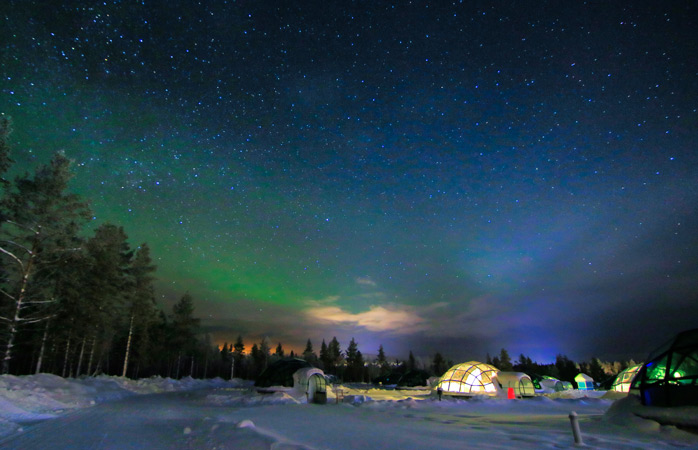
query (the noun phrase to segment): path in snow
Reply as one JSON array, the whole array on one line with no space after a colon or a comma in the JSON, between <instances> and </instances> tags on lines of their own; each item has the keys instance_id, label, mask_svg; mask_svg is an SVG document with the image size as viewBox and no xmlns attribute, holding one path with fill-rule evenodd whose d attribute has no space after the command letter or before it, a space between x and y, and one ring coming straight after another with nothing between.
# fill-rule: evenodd
<instances>
[{"instance_id":1,"label":"path in snow","mask_svg":"<svg viewBox=\"0 0 698 450\"><path fill-rule=\"evenodd\" d=\"M247 390L223 389L134 396L84 409L53 419L26 425L23 431L0 441L0 449L200 449L278 449L282 450L319 449L461 449L469 446L489 449L528 448L574 448L567 415L569 406L575 408L580 415L585 444L592 448L626 449L673 448L692 445L671 439L676 431L673 427L666 430L667 440L657 440L659 424L648 422L647 434L637 433L638 428L626 429L605 421L602 416L609 403L598 399L566 402L553 402L547 399L531 399L513 403L449 401L414 401L370 402L355 406L347 404L316 405L291 403L249 404L250 394Z\"/></svg>"},{"instance_id":2,"label":"path in snow","mask_svg":"<svg viewBox=\"0 0 698 450\"><path fill-rule=\"evenodd\" d=\"M21 433L0 442L0 449L34 449L49 448L57 450L102 449L222 449L230 448L268 449L276 442L275 448L303 448L290 446L279 446L277 440L263 435L253 428L238 428L235 421L222 422L209 416L212 408L207 408L199 403L202 393L194 392L157 394L136 396L83 409L57 418L26 426ZM223 413L222 407L213 407L219 413Z\"/></svg>"}]
</instances>

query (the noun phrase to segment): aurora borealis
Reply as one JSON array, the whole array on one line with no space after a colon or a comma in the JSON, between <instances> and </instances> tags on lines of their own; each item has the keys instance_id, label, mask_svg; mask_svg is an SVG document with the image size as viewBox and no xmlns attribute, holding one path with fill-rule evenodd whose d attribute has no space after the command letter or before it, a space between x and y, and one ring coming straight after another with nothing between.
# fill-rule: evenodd
<instances>
[{"instance_id":1,"label":"aurora borealis","mask_svg":"<svg viewBox=\"0 0 698 450\"><path fill-rule=\"evenodd\" d=\"M248 344L264 337L294 349L337 336L344 347L353 336L364 354L374 354L382 343L388 354L404 358L409 350L425 358L439 351L452 360L479 359L502 348L545 362L562 352L573 358L640 358L677 331L698 326L698 69L695 4L688 2L486 2L214 1L206 2L115 1L101 2L6 0L0 8L0 112L12 116L15 170L30 170L60 149L76 162L73 189L91 201L96 223L122 224L134 245L147 241L158 266L158 296L166 306L189 290L203 325L221 343L242 334Z\"/></svg>"}]
</instances>

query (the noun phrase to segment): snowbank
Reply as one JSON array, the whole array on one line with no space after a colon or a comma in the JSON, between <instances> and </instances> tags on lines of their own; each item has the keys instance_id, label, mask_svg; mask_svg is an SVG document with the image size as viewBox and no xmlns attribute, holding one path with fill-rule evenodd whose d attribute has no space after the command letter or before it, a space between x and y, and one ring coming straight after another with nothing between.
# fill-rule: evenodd
<instances>
[{"instance_id":1,"label":"snowbank","mask_svg":"<svg viewBox=\"0 0 698 450\"><path fill-rule=\"evenodd\" d=\"M525 399L443 397L442 402L428 389L394 390L358 385L328 385L328 405L308 404L303 394L281 391L265 394L257 392L250 382L240 381L153 378L138 380L109 377L66 379L51 375L22 376L0 376L0 448L20 448L28 442L51 442L51 431L38 432L40 425L57 422L52 419L74 411L69 417L81 426L72 436L90 442L90 423L108 423L119 431L109 434L111 448L139 445L147 447L154 430L165 430L155 438L173 448L236 448L323 448L327 449L404 448L460 448L467 442L468 446L494 448L574 448L568 415L577 412L585 444L594 448L698 448L698 435L683 430L698 427L698 407L666 408L644 408L636 397L602 391L567 391ZM107 448L85 444L74 448ZM147 397L143 394L173 393Z\"/></svg>"},{"instance_id":2,"label":"snowbank","mask_svg":"<svg viewBox=\"0 0 698 450\"><path fill-rule=\"evenodd\" d=\"M133 380L125 378L104 376L68 379L49 374L39 374L27 376L0 375L0 437L22 428L22 425L55 417L70 411L124 398L131 395L146 394L224 387L242 386L246 383L241 381L229 382L220 379L204 380L195 380L189 377L178 380L156 377L147 379Z\"/></svg>"}]
</instances>

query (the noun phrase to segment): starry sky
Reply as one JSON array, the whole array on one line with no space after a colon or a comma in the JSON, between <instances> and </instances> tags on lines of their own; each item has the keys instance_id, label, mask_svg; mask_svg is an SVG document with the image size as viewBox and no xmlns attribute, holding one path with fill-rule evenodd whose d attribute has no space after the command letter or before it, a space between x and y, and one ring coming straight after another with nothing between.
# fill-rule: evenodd
<instances>
[{"instance_id":1,"label":"starry sky","mask_svg":"<svg viewBox=\"0 0 698 450\"><path fill-rule=\"evenodd\" d=\"M158 267L157 298L167 308L188 290L204 327L219 344L242 334L248 345L264 337L299 351L310 338L316 350L336 335L344 349L353 336L365 355L375 354L381 343L389 356L405 358L410 350L425 360L438 351L454 361L482 359L504 347L515 357L523 353L540 362L552 362L558 353L576 360L641 358L679 330L698 327L698 89L697 6L692 1L313 1L72 1L4 0L0 6L0 112L12 117L15 170L28 171L62 149L75 163L71 189L89 199L94 212L93 226L108 222L123 225L134 246L147 241Z\"/></svg>"}]
</instances>

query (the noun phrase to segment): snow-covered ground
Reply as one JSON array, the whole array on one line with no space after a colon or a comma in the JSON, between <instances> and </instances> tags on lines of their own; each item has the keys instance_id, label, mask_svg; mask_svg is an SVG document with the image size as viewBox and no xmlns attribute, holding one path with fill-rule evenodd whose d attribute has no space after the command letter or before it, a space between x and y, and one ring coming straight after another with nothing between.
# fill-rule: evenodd
<instances>
[{"instance_id":1,"label":"snow-covered ground","mask_svg":"<svg viewBox=\"0 0 698 450\"><path fill-rule=\"evenodd\" d=\"M520 448L576 448L568 416L573 410L578 416L584 445L590 448L628 449L665 448L698 448L698 434L690 433L667 423L678 423L698 429L698 407L670 408L643 408L636 397L613 393L575 391L526 399L476 398L470 400L445 397L441 402L428 390L398 390L376 389L360 386L341 386L343 397L339 402L332 389L328 392L328 405L307 404L303 393L293 391L262 394L255 392L248 381L165 379L130 380L116 377L67 379L45 374L30 376L0 376L0 448L17 449L47 448L96 449L144 448L227 449L391 449ZM658 421L639 417L654 417Z\"/></svg>"}]
</instances>

